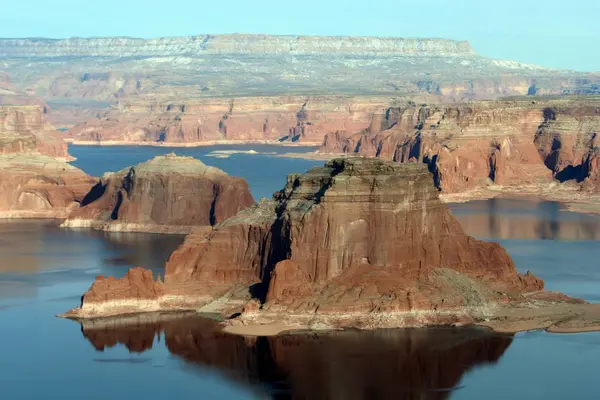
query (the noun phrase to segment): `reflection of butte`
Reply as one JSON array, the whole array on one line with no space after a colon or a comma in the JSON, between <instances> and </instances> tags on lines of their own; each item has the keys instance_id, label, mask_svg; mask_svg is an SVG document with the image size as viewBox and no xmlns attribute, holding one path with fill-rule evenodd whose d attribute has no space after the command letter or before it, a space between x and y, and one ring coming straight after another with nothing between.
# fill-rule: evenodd
<instances>
[{"instance_id":1,"label":"reflection of butte","mask_svg":"<svg viewBox=\"0 0 600 400\"><path fill-rule=\"evenodd\" d=\"M559 210L560 204L539 203L540 210L539 214L529 213L508 213L496 208L495 202L490 201L488 207L482 210L478 209L470 213L455 213L456 217L467 234L481 238L506 239L541 239L564 240L600 240L600 217L593 215L580 214Z\"/></svg>"},{"instance_id":2,"label":"reflection of butte","mask_svg":"<svg viewBox=\"0 0 600 400\"><path fill-rule=\"evenodd\" d=\"M122 343L132 352L142 352L151 348L156 335L164 334L165 343L170 352L192 363L218 368L234 379L255 386L261 383L270 388L274 384L283 385L291 398L389 399L446 399L450 393L449 389L457 386L465 372L476 365L497 362L511 343L513 337L493 334L481 329L417 329L362 331L340 331L332 333L287 335L253 339L230 335L215 331L215 322L193 315L176 317L172 315L166 319L151 314L118 319L82 321L82 333L98 351Z\"/></svg>"}]
</instances>

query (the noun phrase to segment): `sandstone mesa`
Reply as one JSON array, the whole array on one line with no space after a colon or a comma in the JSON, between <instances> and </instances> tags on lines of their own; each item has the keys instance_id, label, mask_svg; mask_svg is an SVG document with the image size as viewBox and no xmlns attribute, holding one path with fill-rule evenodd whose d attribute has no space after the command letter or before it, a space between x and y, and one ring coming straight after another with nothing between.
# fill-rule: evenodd
<instances>
[{"instance_id":1,"label":"sandstone mesa","mask_svg":"<svg viewBox=\"0 0 600 400\"><path fill-rule=\"evenodd\" d=\"M265 199L219 224L190 234L166 264L164 282L154 280L150 271L135 267L122 279L99 277L82 299L81 306L63 315L72 318L90 318L153 311L199 310L232 315L241 312L240 316L228 321L230 331L237 332L239 327L277 323L297 328L390 327L484 323L498 330L520 330L521 311L528 310L527 321L534 320L538 327L548 328L570 319L574 327L583 319L596 321L598 308L556 293L543 291L543 282L530 274L519 274L507 253L498 244L479 241L466 235L445 204L439 200L430 172L424 164L398 164L370 158L348 158L329 161L323 168L315 168L304 174L291 175L285 188L270 200Z\"/></svg>"},{"instance_id":2,"label":"sandstone mesa","mask_svg":"<svg viewBox=\"0 0 600 400\"><path fill-rule=\"evenodd\" d=\"M491 99L507 96L533 96L579 94L598 94L600 78L597 74L553 69L511 61L490 59L477 54L467 42L439 39L360 37L277 36L267 35L200 35L183 37L144 39L115 37L95 38L46 39L42 38L0 39L0 90L10 101L22 101L22 94L35 97L48 106L48 117L56 126L69 127L89 118L88 128L94 128L104 141L133 140L153 135L157 127L137 125L132 115L122 115L111 109L111 121L101 121L108 108L123 105L141 105L156 109L171 107L173 112L181 105L192 109L200 102L219 107L221 103L255 103L257 114L251 117L235 111L227 126L228 134L234 138L242 132L239 128L251 128L257 137L263 125L273 134L276 130L286 137L291 127L294 134L306 127L294 124L293 113L275 113L268 121L263 117L273 103L287 103L290 96L300 97L301 101L292 101L294 113L299 111L305 99L327 98L328 107L313 106L312 110L323 115L312 120L332 127L332 131L344 129L344 124L336 121L338 113L330 113L333 104L341 108L353 105L343 97L364 96L378 97L389 105L389 98L421 101L452 102L468 100ZM181 125L169 122L165 133L169 140L177 139L181 128L185 142L198 141L193 128L205 125L204 134L213 134L226 112L218 114L216 108L204 115L188 112ZM114 132L114 117L118 115L119 127L131 129L123 138ZM165 124L165 116L151 115L149 121ZM73 133L83 133L80 125ZM151 131L143 134L138 130L145 128ZM197 125L193 118L202 120Z\"/></svg>"},{"instance_id":3,"label":"sandstone mesa","mask_svg":"<svg viewBox=\"0 0 600 400\"><path fill-rule=\"evenodd\" d=\"M254 203L246 181L241 178L231 177L218 168L208 166L193 157L183 157L172 154L167 154L114 173L106 173L84 198L79 208L73 211L61 226L71 228L87 227L107 231L131 231L161 233L188 233L198 227L214 225L223 221Z\"/></svg>"},{"instance_id":4,"label":"sandstone mesa","mask_svg":"<svg viewBox=\"0 0 600 400\"><path fill-rule=\"evenodd\" d=\"M72 159L67 150L67 145L53 128L44 121L42 106L0 106L0 218L65 218L71 210L75 209L93 184L94 180L82 171L64 161Z\"/></svg>"}]
</instances>

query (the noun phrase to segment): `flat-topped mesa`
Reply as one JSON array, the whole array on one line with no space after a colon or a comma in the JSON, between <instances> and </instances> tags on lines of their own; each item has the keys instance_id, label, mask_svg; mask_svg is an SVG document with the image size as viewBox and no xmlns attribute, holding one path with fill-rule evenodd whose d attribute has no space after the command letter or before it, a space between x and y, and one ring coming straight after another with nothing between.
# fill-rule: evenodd
<instances>
[{"instance_id":1,"label":"flat-topped mesa","mask_svg":"<svg viewBox=\"0 0 600 400\"><path fill-rule=\"evenodd\" d=\"M588 160L593 159L597 132L600 128L600 99L593 97L568 97L562 99L550 98L533 101L523 99L464 103L453 105L415 105L414 103L388 109L382 121L375 115L372 125L382 128L380 132L373 132L373 129L347 134L336 132L326 136L320 151L324 153L348 153L391 160L402 163L421 162L428 164L435 177L436 185L445 194L462 192L495 186L517 187L541 185L548 186L553 177L562 182L569 180L584 181L589 175Z\"/></svg>"},{"instance_id":2,"label":"flat-topped mesa","mask_svg":"<svg viewBox=\"0 0 600 400\"><path fill-rule=\"evenodd\" d=\"M62 226L71 228L88 227L96 229L114 231L132 231L166 233L187 233L199 227L213 225L225 220L254 203L245 179L230 176L220 169L209 166L192 157L183 157L170 154L163 156L158 156L146 162L122 170L118 172L105 174L86 196L80 207L72 213Z\"/></svg>"},{"instance_id":3,"label":"flat-topped mesa","mask_svg":"<svg viewBox=\"0 0 600 400\"><path fill-rule=\"evenodd\" d=\"M0 218L66 218L69 213L78 206L86 194L94 184L95 180L80 170L67 163L45 155L17 153L18 154L0 154Z\"/></svg>"},{"instance_id":4,"label":"flat-topped mesa","mask_svg":"<svg viewBox=\"0 0 600 400\"><path fill-rule=\"evenodd\" d=\"M65 160L69 160L73 158L68 154L68 146L62 139L59 133L46 123L43 113L42 107L37 105L26 105L16 106L0 105L0 154L19 153L37 153Z\"/></svg>"},{"instance_id":5,"label":"flat-topped mesa","mask_svg":"<svg viewBox=\"0 0 600 400\"><path fill-rule=\"evenodd\" d=\"M257 313L256 300L244 308L252 315L272 315L280 312L329 317L334 313L354 313L359 316L388 312L412 313L416 311L431 312L433 317L420 320L423 324L449 322L435 313L443 311L453 316L508 301L521 294L542 289L543 282L531 275L520 275L509 256L498 244L478 241L466 235L445 204L439 200L431 175L424 164L397 164L376 159L348 158L333 160L304 174L291 174L286 186L270 200L265 199L211 229L207 228L188 235L181 247L173 253L166 267L163 294L153 301L153 310L175 310L205 306L212 311L239 310L251 296L266 302L262 311ZM146 299L143 307L136 307L134 294L125 307L104 305L95 289L93 298L85 294L81 306L64 315L79 318L103 316L143 311L148 308ZM418 323L414 321L396 321L397 327Z\"/></svg>"},{"instance_id":6,"label":"flat-topped mesa","mask_svg":"<svg viewBox=\"0 0 600 400\"><path fill-rule=\"evenodd\" d=\"M231 34L227 35L209 35L145 39L122 37L53 39L34 38L16 39L0 39L0 57L56 57L79 56L103 57L158 56L189 56L205 54L291 54L295 55L332 54L431 56L467 56L476 55L468 42L442 39L399 38L383 37L289 36Z\"/></svg>"}]
</instances>

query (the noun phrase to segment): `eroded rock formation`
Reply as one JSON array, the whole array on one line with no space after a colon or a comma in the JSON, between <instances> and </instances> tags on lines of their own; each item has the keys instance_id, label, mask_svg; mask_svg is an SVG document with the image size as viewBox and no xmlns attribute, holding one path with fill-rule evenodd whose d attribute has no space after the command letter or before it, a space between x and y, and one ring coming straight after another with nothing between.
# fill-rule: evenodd
<instances>
[{"instance_id":1,"label":"eroded rock formation","mask_svg":"<svg viewBox=\"0 0 600 400\"><path fill-rule=\"evenodd\" d=\"M76 208L93 185L95 180L80 170L65 162L59 161L52 157L38 154L2 154L0 158L0 218L66 218L69 213Z\"/></svg>"},{"instance_id":2,"label":"eroded rock formation","mask_svg":"<svg viewBox=\"0 0 600 400\"><path fill-rule=\"evenodd\" d=\"M288 95L303 96L326 95L358 96L367 95L400 98L425 96L444 101L456 101L488 99L514 95L529 96L575 94L598 94L600 78L597 74L552 69L510 61L490 59L476 54L468 42L421 38L334 37L249 35L203 35L184 37L141 39L130 38L10 39L0 39L1 74L11 73L12 92L23 92L40 97L51 106L50 118L56 126L71 126L76 123L75 117L103 115L105 110L119 101L144 101L161 104L192 104L199 99L240 101L252 98L259 104L262 96L281 96L282 102ZM295 136L307 126L284 124L278 120L282 114L274 113L266 120L262 111L249 118L234 112L234 120L228 121L228 132L232 138L238 127L251 127L257 137L263 125L286 135L289 128ZM101 132L106 138L114 126L111 121L95 121L94 127L103 126ZM184 131L191 136L196 122L182 117ZM313 124L324 123L336 115L326 113L310 120ZM225 114L210 116L208 127L214 130L213 119L218 123ZM177 135L180 130L177 124L169 123L168 133ZM119 119L122 128L133 122L121 115ZM155 131L156 127L137 125L141 129Z\"/></svg>"},{"instance_id":3,"label":"eroded rock formation","mask_svg":"<svg viewBox=\"0 0 600 400\"><path fill-rule=\"evenodd\" d=\"M594 98L564 98L566 99L514 100L458 104L446 106L409 104L403 107L389 108L384 117L374 116L371 128L354 134L330 133L326 137L320 151L326 153L347 153L386 159L402 163L423 162L427 164L434 175L438 188L445 193L455 193L493 186L521 186L547 184L554 178L562 182L569 180L587 181L587 187L591 189L595 186L597 171L595 162L597 151L596 136L600 128L600 102Z\"/></svg>"},{"instance_id":4,"label":"eroded rock formation","mask_svg":"<svg viewBox=\"0 0 600 400\"><path fill-rule=\"evenodd\" d=\"M72 158L68 153L67 145L61 137L59 132L55 131L45 120L42 106L32 105L12 106L0 105L0 154L21 153L37 153L65 160L69 160Z\"/></svg>"},{"instance_id":5,"label":"eroded rock formation","mask_svg":"<svg viewBox=\"0 0 600 400\"><path fill-rule=\"evenodd\" d=\"M80 208L71 213L63 227L85 227L113 231L133 231L171 233L189 233L193 228L218 224L254 203L245 179L230 176L221 170L207 165L191 157L182 157L171 154L159 157L115 173L107 173L90 191L83 200Z\"/></svg>"},{"instance_id":6,"label":"eroded rock formation","mask_svg":"<svg viewBox=\"0 0 600 400\"><path fill-rule=\"evenodd\" d=\"M350 158L333 160L302 175L291 175L285 188L270 200L265 199L218 225L190 234L166 264L165 283L147 283L161 292L149 308L145 299L143 308L135 307L135 294L126 306L104 302L98 295L105 280L98 280L84 296L81 307L70 312L66 316L83 317L111 315L150 309L157 310L205 307L209 309L223 311L242 306L251 296L265 303L262 311L254 307L246 307L250 314L277 313L330 316L349 315L359 316L398 313L404 316L387 324L393 326L445 323L468 318L472 311L510 301L524 293L542 290L543 282L531 275L520 275L507 253L497 244L478 241L466 235L445 204L440 201L427 167L422 164L396 164L376 159ZM361 325L352 321L338 321L332 324ZM126 279L118 284L127 287Z\"/></svg>"},{"instance_id":7,"label":"eroded rock formation","mask_svg":"<svg viewBox=\"0 0 600 400\"><path fill-rule=\"evenodd\" d=\"M355 131L369 127L372 113L380 112L387 107L392 99L383 97L317 96L281 96L198 100L158 103L155 98L133 102L124 101L109 111L74 126L67 134L70 140L80 144L99 143L132 143L159 144L164 143L196 145L217 142L262 142L320 144L325 134L334 130Z\"/></svg>"}]
</instances>

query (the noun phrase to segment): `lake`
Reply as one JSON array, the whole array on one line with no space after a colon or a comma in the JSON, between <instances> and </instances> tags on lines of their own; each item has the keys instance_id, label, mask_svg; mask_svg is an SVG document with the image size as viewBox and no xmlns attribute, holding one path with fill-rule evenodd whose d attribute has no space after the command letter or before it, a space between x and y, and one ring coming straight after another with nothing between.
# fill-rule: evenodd
<instances>
[{"instance_id":1,"label":"lake","mask_svg":"<svg viewBox=\"0 0 600 400\"><path fill-rule=\"evenodd\" d=\"M599 388L597 365L600 355L600 333L562 335L536 331L507 336L480 329L400 329L366 332L348 331L331 334L302 333L269 338L245 338L216 332L215 322L190 313L165 320L142 317L127 325L79 323L54 317L76 305L97 274L121 276L132 266L144 266L160 272L171 252L183 241L182 236L62 230L55 221L0 221L0 381L3 399L246 399L250 398L303 399L596 399ZM594 302L600 302L600 217L563 211L558 203L500 199L450 205L466 231L479 238L498 241L507 249L521 272L529 270L545 279L548 287ZM269 196L284 186L287 173L300 172L324 162L275 157L272 153L305 152L313 149L261 145L171 149L162 147L97 147L71 146L69 151L79 159L73 164L96 176L173 151L181 155L192 155L233 175L246 178L255 197ZM214 150L255 151L259 154L236 153L226 158L214 158Z\"/></svg>"}]
</instances>

